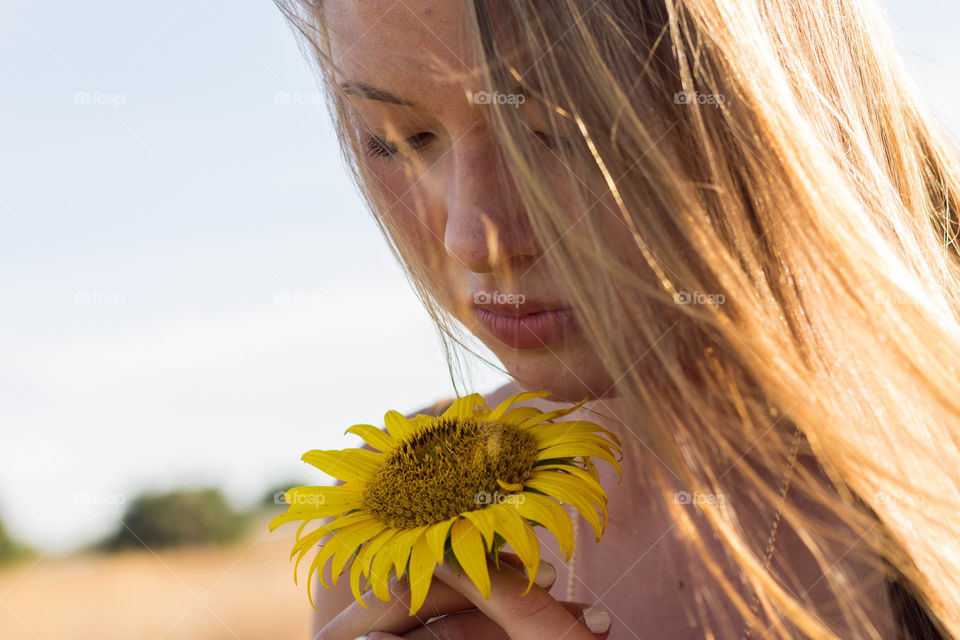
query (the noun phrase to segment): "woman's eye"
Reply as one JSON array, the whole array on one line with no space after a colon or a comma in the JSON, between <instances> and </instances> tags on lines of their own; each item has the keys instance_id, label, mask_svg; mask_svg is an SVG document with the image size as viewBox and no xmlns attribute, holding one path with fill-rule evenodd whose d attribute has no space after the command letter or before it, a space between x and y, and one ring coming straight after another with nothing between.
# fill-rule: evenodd
<instances>
[{"instance_id":1,"label":"woman's eye","mask_svg":"<svg viewBox=\"0 0 960 640\"><path fill-rule=\"evenodd\" d=\"M565 138L556 139L547 134L542 131L536 130L534 134L546 149L561 151L569 150L570 146L569 140Z\"/></svg>"},{"instance_id":2,"label":"woman's eye","mask_svg":"<svg viewBox=\"0 0 960 640\"><path fill-rule=\"evenodd\" d=\"M545 133L541 131L534 131L534 134L538 139L545 147L549 149L553 147L553 142L552 138Z\"/></svg>"},{"instance_id":3,"label":"woman's eye","mask_svg":"<svg viewBox=\"0 0 960 640\"><path fill-rule=\"evenodd\" d=\"M384 138L374 135L369 135L367 142L367 149L369 154L374 157L396 156L400 154L400 148L395 144L388 141ZM424 149L434 137L433 133L425 132L421 132L404 140L401 145L406 150L418 153Z\"/></svg>"}]
</instances>

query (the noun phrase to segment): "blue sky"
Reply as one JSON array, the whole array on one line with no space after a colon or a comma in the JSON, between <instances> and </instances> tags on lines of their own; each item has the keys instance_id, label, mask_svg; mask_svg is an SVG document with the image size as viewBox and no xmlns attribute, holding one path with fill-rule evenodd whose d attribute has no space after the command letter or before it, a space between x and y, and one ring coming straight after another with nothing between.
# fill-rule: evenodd
<instances>
[{"instance_id":1,"label":"blue sky","mask_svg":"<svg viewBox=\"0 0 960 640\"><path fill-rule=\"evenodd\" d=\"M304 450L355 445L342 431L355 422L379 422L387 409L411 411L453 392L437 339L345 173L310 74L280 14L269 1L239 5L222 0L190 0L160 3L0 1L0 220L0 350L0 514L12 534L51 552L66 551L115 528L123 505L142 490L220 484L238 507L247 506L272 484L294 478L321 483L322 476L298 460ZM944 124L960 133L960 46L954 36L960 17L957 3L891 0L887 3L900 48L921 89ZM502 376L478 364L474 387L485 392L501 383Z\"/></svg>"}]
</instances>

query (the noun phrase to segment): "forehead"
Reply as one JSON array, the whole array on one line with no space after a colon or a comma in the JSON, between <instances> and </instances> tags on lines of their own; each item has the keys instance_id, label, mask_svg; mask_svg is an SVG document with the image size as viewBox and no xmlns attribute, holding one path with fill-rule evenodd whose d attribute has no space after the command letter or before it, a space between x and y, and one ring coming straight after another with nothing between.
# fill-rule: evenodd
<instances>
[{"instance_id":1,"label":"forehead","mask_svg":"<svg viewBox=\"0 0 960 640\"><path fill-rule=\"evenodd\" d=\"M338 80L347 79L395 86L449 81L453 78L462 82L467 79L474 60L465 27L464 3L454 1L416 0L335 0L325 3L324 18L330 37L331 51Z\"/></svg>"}]
</instances>

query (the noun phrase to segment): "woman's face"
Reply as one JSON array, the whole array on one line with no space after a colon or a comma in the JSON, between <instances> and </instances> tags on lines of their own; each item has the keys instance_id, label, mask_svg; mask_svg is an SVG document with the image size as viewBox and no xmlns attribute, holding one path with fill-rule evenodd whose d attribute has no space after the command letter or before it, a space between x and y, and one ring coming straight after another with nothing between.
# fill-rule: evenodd
<instances>
[{"instance_id":1,"label":"woman's face","mask_svg":"<svg viewBox=\"0 0 960 640\"><path fill-rule=\"evenodd\" d=\"M466 77L474 59L464 31L462 3L421 0L339 0L325 4L325 18L330 34L336 81L347 89L347 101L372 134L362 160L386 195L392 223L420 253L444 286L456 317L494 352L508 370L529 388L548 390L566 400L606 396L612 383L574 322L572 310L555 284L544 257L549 248L540 246L521 207L514 185L497 177L502 160L494 138L483 118L484 105L478 80ZM542 106L520 94L495 98L516 104L532 134L543 142L544 167L559 180L568 174L555 150L558 146L540 131L546 129ZM579 213L570 210L571 229Z\"/></svg>"}]
</instances>

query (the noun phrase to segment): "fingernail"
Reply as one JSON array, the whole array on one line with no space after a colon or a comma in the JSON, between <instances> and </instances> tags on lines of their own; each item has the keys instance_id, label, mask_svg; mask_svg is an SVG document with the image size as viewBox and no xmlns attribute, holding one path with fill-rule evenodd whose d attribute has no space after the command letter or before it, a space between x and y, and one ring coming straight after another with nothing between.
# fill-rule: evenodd
<instances>
[{"instance_id":1,"label":"fingernail","mask_svg":"<svg viewBox=\"0 0 960 640\"><path fill-rule=\"evenodd\" d=\"M605 610L593 607L590 607L583 610L583 618L586 625L592 633L603 633L609 630L611 623L611 618L609 613Z\"/></svg>"},{"instance_id":2,"label":"fingernail","mask_svg":"<svg viewBox=\"0 0 960 640\"><path fill-rule=\"evenodd\" d=\"M551 564L541 560L537 568L534 583L543 588L549 587L555 581L556 575L555 568ZM524 573L528 575L525 567L524 567Z\"/></svg>"}]
</instances>

